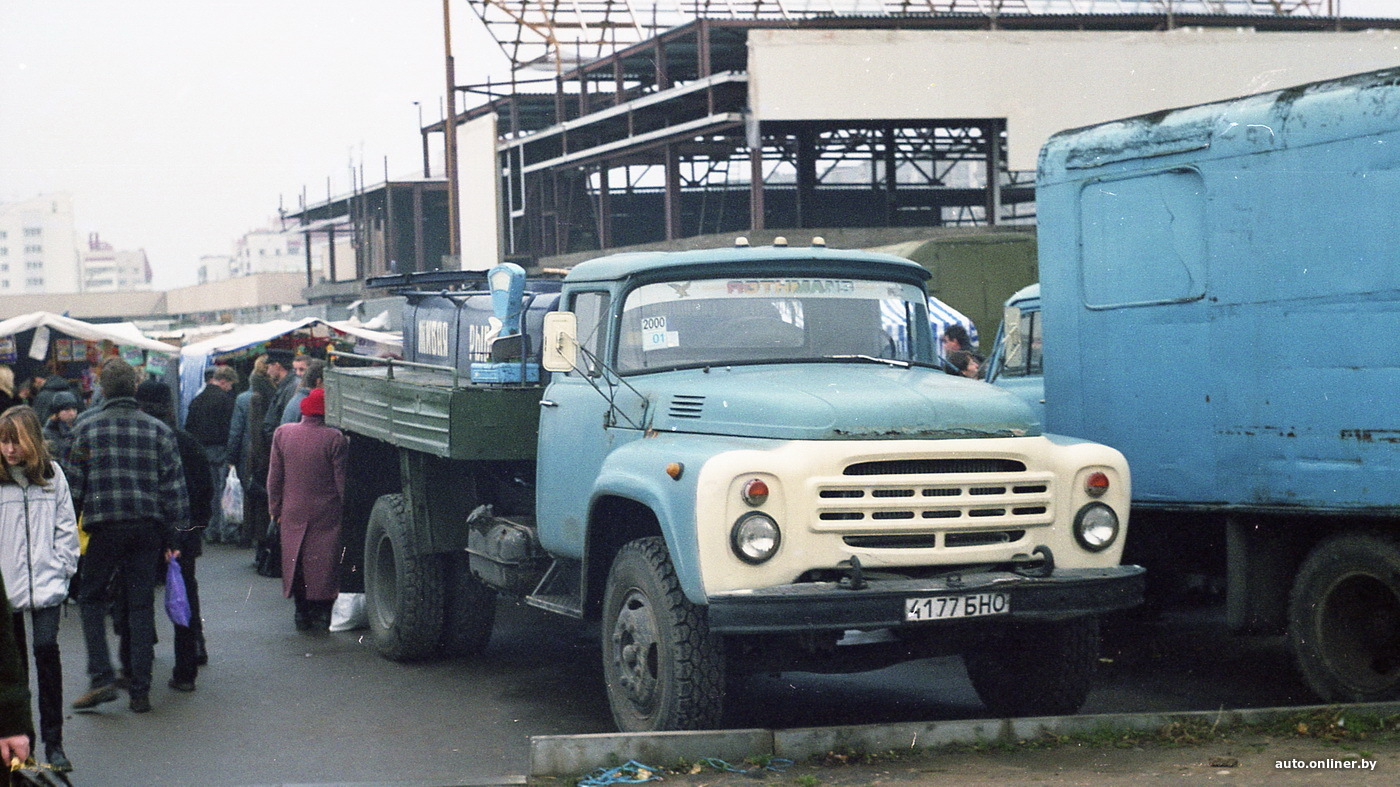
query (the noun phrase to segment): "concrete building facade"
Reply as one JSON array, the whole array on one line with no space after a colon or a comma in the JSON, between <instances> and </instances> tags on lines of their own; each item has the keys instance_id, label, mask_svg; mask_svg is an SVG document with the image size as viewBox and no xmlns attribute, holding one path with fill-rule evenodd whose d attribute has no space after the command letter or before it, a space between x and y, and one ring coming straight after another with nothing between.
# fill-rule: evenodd
<instances>
[{"instance_id":1,"label":"concrete building facade","mask_svg":"<svg viewBox=\"0 0 1400 787\"><path fill-rule=\"evenodd\" d=\"M81 253L82 281L82 291L103 293L147 290L151 288L152 273L145 250L116 250L108 243L101 240L97 232L89 233L87 248Z\"/></svg>"},{"instance_id":2,"label":"concrete building facade","mask_svg":"<svg viewBox=\"0 0 1400 787\"><path fill-rule=\"evenodd\" d=\"M76 235L72 195L64 193L38 195L28 200L0 205L0 294L78 292L81 288L79 248Z\"/></svg>"}]
</instances>

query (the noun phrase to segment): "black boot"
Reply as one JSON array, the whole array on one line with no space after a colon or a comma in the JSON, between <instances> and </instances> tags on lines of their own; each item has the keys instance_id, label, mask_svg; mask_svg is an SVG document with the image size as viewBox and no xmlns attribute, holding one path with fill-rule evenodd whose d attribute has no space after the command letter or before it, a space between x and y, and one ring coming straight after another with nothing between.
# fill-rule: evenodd
<instances>
[{"instance_id":1,"label":"black boot","mask_svg":"<svg viewBox=\"0 0 1400 787\"><path fill-rule=\"evenodd\" d=\"M46 758L46 762L56 771L67 773L73 771L73 765L66 756L60 743L56 742L45 743Z\"/></svg>"},{"instance_id":2,"label":"black boot","mask_svg":"<svg viewBox=\"0 0 1400 787\"><path fill-rule=\"evenodd\" d=\"M294 619L295 625L297 630L303 632L311 630L313 626L313 621L309 604L303 596L299 593L294 593L294 602L295 606Z\"/></svg>"}]
</instances>

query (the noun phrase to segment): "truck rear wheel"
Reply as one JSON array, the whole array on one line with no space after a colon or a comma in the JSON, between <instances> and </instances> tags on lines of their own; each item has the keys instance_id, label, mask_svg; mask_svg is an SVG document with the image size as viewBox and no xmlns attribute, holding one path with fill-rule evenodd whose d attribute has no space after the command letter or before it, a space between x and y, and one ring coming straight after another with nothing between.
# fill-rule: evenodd
<instances>
[{"instance_id":1,"label":"truck rear wheel","mask_svg":"<svg viewBox=\"0 0 1400 787\"><path fill-rule=\"evenodd\" d=\"M484 650L490 638L496 612L496 592L470 572L470 559L465 551L444 555L445 573L445 592L444 615L440 646L445 655L456 657L473 657Z\"/></svg>"},{"instance_id":2,"label":"truck rear wheel","mask_svg":"<svg viewBox=\"0 0 1400 787\"><path fill-rule=\"evenodd\" d=\"M704 610L688 600L681 590L662 537L650 537L629 542L617 553L607 580L603 602L602 639L603 665L611 709L617 727L624 732L700 729L716 726L722 718L724 671L722 639L709 631Z\"/></svg>"},{"instance_id":3,"label":"truck rear wheel","mask_svg":"<svg viewBox=\"0 0 1400 787\"><path fill-rule=\"evenodd\" d=\"M1332 702L1372 702L1400 699L1400 541L1379 533L1352 533L1328 539L1317 546L1302 565L1290 594L1288 639L1304 681L1319 697Z\"/></svg>"},{"instance_id":4,"label":"truck rear wheel","mask_svg":"<svg viewBox=\"0 0 1400 787\"><path fill-rule=\"evenodd\" d=\"M403 495L392 494L379 497L372 510L366 532L365 565L366 608L373 642L377 651L386 658L396 661L414 661L434 655L438 647L443 625L444 581L442 556L435 554L414 554L409 550L408 511Z\"/></svg>"},{"instance_id":5,"label":"truck rear wheel","mask_svg":"<svg viewBox=\"0 0 1400 787\"><path fill-rule=\"evenodd\" d=\"M1018 624L1001 629L964 653L964 661L971 681L980 699L998 717L1069 715L1077 712L1086 700L1098 656L1099 628L1096 616L1051 623Z\"/></svg>"}]
</instances>

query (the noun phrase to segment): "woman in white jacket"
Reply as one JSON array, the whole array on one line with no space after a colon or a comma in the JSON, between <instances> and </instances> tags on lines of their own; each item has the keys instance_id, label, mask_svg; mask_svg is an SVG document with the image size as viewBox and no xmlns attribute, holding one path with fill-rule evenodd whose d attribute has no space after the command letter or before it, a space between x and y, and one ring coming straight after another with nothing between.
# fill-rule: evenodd
<instances>
[{"instance_id":1,"label":"woman in white jacket","mask_svg":"<svg viewBox=\"0 0 1400 787\"><path fill-rule=\"evenodd\" d=\"M27 405L17 405L0 413L0 552L0 567L8 597L14 610L13 625L21 655L25 640L24 611L30 611L33 629L33 652L38 688L40 735L45 745L48 762L57 769L70 771L72 767L62 749L62 672L57 638L61 604L66 598L69 581L76 570L79 551L75 513L67 479L58 464L49 458L36 412Z\"/></svg>"}]
</instances>

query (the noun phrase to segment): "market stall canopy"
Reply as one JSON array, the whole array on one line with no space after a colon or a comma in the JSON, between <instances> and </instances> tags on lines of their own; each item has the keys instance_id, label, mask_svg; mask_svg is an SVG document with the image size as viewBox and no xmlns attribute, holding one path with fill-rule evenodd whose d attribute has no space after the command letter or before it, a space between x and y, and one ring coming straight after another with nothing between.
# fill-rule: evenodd
<instances>
[{"instance_id":1,"label":"market stall canopy","mask_svg":"<svg viewBox=\"0 0 1400 787\"><path fill-rule=\"evenodd\" d=\"M108 341L114 344L135 347L172 356L179 354L180 348L146 337L131 323L99 324L86 322L61 315L40 311L14 317L0 322L0 337L16 335L24 331L44 327L72 338L90 341Z\"/></svg>"},{"instance_id":2,"label":"market stall canopy","mask_svg":"<svg viewBox=\"0 0 1400 787\"><path fill-rule=\"evenodd\" d=\"M371 354L402 354L402 339L400 334L368 329L349 321L328 321L312 317L297 320L277 320L238 327L231 331L188 344L180 349L181 418L187 410L189 402L203 385L204 369L219 356L262 344L298 330L322 325L334 331L355 337L358 342L371 343L379 348Z\"/></svg>"},{"instance_id":3,"label":"market stall canopy","mask_svg":"<svg viewBox=\"0 0 1400 787\"><path fill-rule=\"evenodd\" d=\"M320 324L325 325L334 330L394 349L402 349L402 339L399 334L368 329L347 321L327 321L316 318L306 318L299 320L277 320L238 327L231 331L188 344L179 350L183 358L209 357L240 350L265 342L294 331Z\"/></svg>"}]
</instances>

